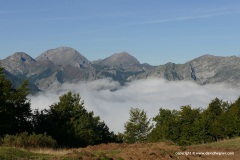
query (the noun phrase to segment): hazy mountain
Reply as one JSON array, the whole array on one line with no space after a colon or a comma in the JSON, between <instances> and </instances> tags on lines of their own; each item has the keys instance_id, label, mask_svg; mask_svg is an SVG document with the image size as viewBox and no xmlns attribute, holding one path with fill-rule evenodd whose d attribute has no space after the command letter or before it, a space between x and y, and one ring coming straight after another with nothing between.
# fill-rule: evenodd
<instances>
[{"instance_id":1,"label":"hazy mountain","mask_svg":"<svg viewBox=\"0 0 240 160\"><path fill-rule=\"evenodd\" d=\"M47 50L47 51L43 53L35 59L39 62L47 61L51 61L53 64L62 66L64 67L68 65L78 68L90 68L92 67L90 62L82 55L79 52L72 48L66 47L59 47L59 48Z\"/></svg>"},{"instance_id":2,"label":"hazy mountain","mask_svg":"<svg viewBox=\"0 0 240 160\"><path fill-rule=\"evenodd\" d=\"M17 52L3 60L0 61L0 66L4 67L4 73L6 74L7 78L11 80L14 86L17 87L26 79L29 79L32 75L32 74L37 67L37 62L31 57L25 53L23 52ZM29 87L33 94L39 91L40 91L38 87L34 82L30 81L29 82Z\"/></svg>"},{"instance_id":3,"label":"hazy mountain","mask_svg":"<svg viewBox=\"0 0 240 160\"><path fill-rule=\"evenodd\" d=\"M229 57L222 57L209 55L206 55L199 57L188 62L184 64L166 63L168 64L162 65L161 65L151 70L147 71L132 78L133 79L140 79L152 77L163 78L171 81L174 80L189 80L194 81L200 84L215 83L223 83L221 82L232 84L240 84L240 57L233 56Z\"/></svg>"},{"instance_id":4,"label":"hazy mountain","mask_svg":"<svg viewBox=\"0 0 240 160\"><path fill-rule=\"evenodd\" d=\"M66 47L60 47L55 49L51 49L41 54L35 59L23 52L17 52L10 56L0 61L0 65L5 68L7 76L13 81L16 86L24 79L28 79L30 81L32 90L37 90L37 87L42 90L55 88L65 82L74 83L72 82L87 81L109 77L123 84L126 82L138 79L144 79L153 77L166 79L170 81L179 81L181 80L194 81L199 84L218 83L222 83L222 82L234 85L240 84L240 57L233 56L229 57L223 57L208 55L202 56L182 64L169 63L157 66L152 66L148 64L141 64L136 58L125 52L120 53L116 53L104 59L91 62L78 52L72 48Z\"/></svg>"},{"instance_id":5,"label":"hazy mountain","mask_svg":"<svg viewBox=\"0 0 240 160\"><path fill-rule=\"evenodd\" d=\"M41 89L51 88L55 88L56 87L60 84L64 82L69 82L69 83L81 81L88 81L96 79L96 72L91 63L82 55L79 52L72 48L66 47L58 47L60 48L52 49L48 50L36 58L37 62L42 64L43 66L48 67L49 73L51 73L52 74L48 76L39 80L39 85L41 85Z\"/></svg>"},{"instance_id":6,"label":"hazy mountain","mask_svg":"<svg viewBox=\"0 0 240 160\"><path fill-rule=\"evenodd\" d=\"M21 78L19 75L19 77L12 74L6 70L4 68L3 72L5 75L7 79L9 79L12 83L13 87L17 88L17 86L18 88L20 84L21 85L25 79L26 78ZM29 86L28 86L32 94L34 94L40 91L40 89L33 83L29 82Z\"/></svg>"},{"instance_id":7,"label":"hazy mountain","mask_svg":"<svg viewBox=\"0 0 240 160\"><path fill-rule=\"evenodd\" d=\"M239 84L240 80L240 57L233 56L229 57L224 57L208 55L204 55L191 61L186 64L192 67L191 68L192 73L196 79L197 82L202 84L209 83L215 83L222 82L234 84Z\"/></svg>"},{"instance_id":8,"label":"hazy mountain","mask_svg":"<svg viewBox=\"0 0 240 160\"><path fill-rule=\"evenodd\" d=\"M97 64L103 66L122 67L124 67L135 66L140 65L140 62L134 57L129 54L130 53L124 52L120 52L122 53L116 53L102 60L95 61L92 63Z\"/></svg>"},{"instance_id":9,"label":"hazy mountain","mask_svg":"<svg viewBox=\"0 0 240 160\"><path fill-rule=\"evenodd\" d=\"M17 52L12 55L1 61L1 65L4 66L5 69L11 73L18 76L25 75L26 75L36 66L37 62L31 57L25 53L23 52Z\"/></svg>"},{"instance_id":10,"label":"hazy mountain","mask_svg":"<svg viewBox=\"0 0 240 160\"><path fill-rule=\"evenodd\" d=\"M32 83L36 84L39 88L39 89L43 90L57 87L64 82L76 82L86 80L95 80L95 70L87 59L74 49L66 47L60 47L58 48L49 50L41 54L36 60L31 57L25 53L18 52L10 56L3 60L1 64L6 70L15 75L24 79L28 79Z\"/></svg>"},{"instance_id":11,"label":"hazy mountain","mask_svg":"<svg viewBox=\"0 0 240 160\"><path fill-rule=\"evenodd\" d=\"M113 79L118 81L123 84L125 82L126 82L129 77L136 75L140 73L144 72L144 68L137 59L126 52L122 52L120 53L116 53L102 60L100 60L92 62L94 66L98 73L98 78L109 77L113 78Z\"/></svg>"}]
</instances>

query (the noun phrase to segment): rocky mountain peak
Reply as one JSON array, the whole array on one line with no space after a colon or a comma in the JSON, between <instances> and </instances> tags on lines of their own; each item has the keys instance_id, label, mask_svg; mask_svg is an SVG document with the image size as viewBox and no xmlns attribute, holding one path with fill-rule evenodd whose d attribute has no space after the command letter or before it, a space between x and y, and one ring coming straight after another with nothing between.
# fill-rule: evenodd
<instances>
[{"instance_id":1,"label":"rocky mountain peak","mask_svg":"<svg viewBox=\"0 0 240 160\"><path fill-rule=\"evenodd\" d=\"M5 60L10 61L27 63L31 63L31 62L35 61L33 58L24 52L15 52L14 54L6 58Z\"/></svg>"},{"instance_id":2,"label":"rocky mountain peak","mask_svg":"<svg viewBox=\"0 0 240 160\"><path fill-rule=\"evenodd\" d=\"M240 59L240 57L234 56L225 57L210 55L205 55L201 56L197 58L190 61L188 62L192 64L197 64L203 66L207 65L209 66L214 65L215 67L217 66L221 67L226 66L234 66L239 65Z\"/></svg>"},{"instance_id":3,"label":"rocky mountain peak","mask_svg":"<svg viewBox=\"0 0 240 160\"><path fill-rule=\"evenodd\" d=\"M30 56L27 54L23 52L17 52L12 55L2 60L1 61L1 66L5 68L5 69L13 74L24 74L28 72L30 64L31 66L35 65L36 61Z\"/></svg>"},{"instance_id":4,"label":"rocky mountain peak","mask_svg":"<svg viewBox=\"0 0 240 160\"><path fill-rule=\"evenodd\" d=\"M104 59L104 60L98 62L102 65L111 66L124 66L124 67L136 65L140 65L140 62L134 57L128 53L126 52L122 52L120 53L115 53L109 57Z\"/></svg>"},{"instance_id":5,"label":"rocky mountain peak","mask_svg":"<svg viewBox=\"0 0 240 160\"><path fill-rule=\"evenodd\" d=\"M70 65L79 68L86 68L92 65L91 64L83 55L82 56L79 52L72 48L66 47L59 47L57 48L48 50L36 58L36 60L40 62L45 61L50 61L56 65L60 65L63 66Z\"/></svg>"}]
</instances>

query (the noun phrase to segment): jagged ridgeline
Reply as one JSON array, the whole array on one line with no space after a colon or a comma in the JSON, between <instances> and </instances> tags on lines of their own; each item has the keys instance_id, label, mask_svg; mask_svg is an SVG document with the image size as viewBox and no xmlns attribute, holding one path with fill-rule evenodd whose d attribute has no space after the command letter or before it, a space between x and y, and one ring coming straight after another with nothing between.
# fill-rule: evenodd
<instances>
[{"instance_id":1,"label":"jagged ridgeline","mask_svg":"<svg viewBox=\"0 0 240 160\"><path fill-rule=\"evenodd\" d=\"M0 61L0 65L5 68L5 72L7 76L16 86L21 83L23 79L28 79L30 83L31 92L36 92L40 90L44 90L58 87L60 85L65 82L74 83L81 81L91 81L108 77L120 82L122 84L136 79L157 78L162 78L171 81L181 81L179 80L193 81L201 85L219 83L226 83L232 85L236 85L240 84L240 57L233 56L229 57L222 57L209 55L205 55L189 61L183 64L168 63L163 65L156 66L152 66L148 64L141 64L136 58L125 52L120 53L116 53L104 59L91 62L77 51L75 49L67 47L60 47L55 49L51 49L41 54L35 59L22 52L17 52L10 56Z\"/></svg>"}]
</instances>

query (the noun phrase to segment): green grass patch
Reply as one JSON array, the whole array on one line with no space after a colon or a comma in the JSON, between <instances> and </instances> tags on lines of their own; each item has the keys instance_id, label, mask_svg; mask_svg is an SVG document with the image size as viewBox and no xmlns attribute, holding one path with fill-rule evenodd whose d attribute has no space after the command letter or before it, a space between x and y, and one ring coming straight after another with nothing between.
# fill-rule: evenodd
<instances>
[{"instance_id":1,"label":"green grass patch","mask_svg":"<svg viewBox=\"0 0 240 160\"><path fill-rule=\"evenodd\" d=\"M107 153L111 155L116 155L120 153L122 151L120 150L112 150Z\"/></svg>"},{"instance_id":2,"label":"green grass patch","mask_svg":"<svg viewBox=\"0 0 240 160\"><path fill-rule=\"evenodd\" d=\"M107 152L99 150L98 151L90 152L74 150L64 153L64 154L59 151L46 151L50 153L35 153L34 151L30 151L25 149L9 147L0 147L0 160L78 160L82 158L82 157L89 158L96 158L100 160L111 160L110 155L115 155L121 152L117 150L115 150Z\"/></svg>"},{"instance_id":3,"label":"green grass patch","mask_svg":"<svg viewBox=\"0 0 240 160\"><path fill-rule=\"evenodd\" d=\"M240 138L238 137L239 138L228 139L230 140L225 140L217 142L207 143L206 144L194 145L190 146L190 148L196 148L194 147L198 148L201 147L206 148L208 147L213 148L217 148L221 149L219 148L228 149L240 149Z\"/></svg>"},{"instance_id":4,"label":"green grass patch","mask_svg":"<svg viewBox=\"0 0 240 160\"><path fill-rule=\"evenodd\" d=\"M0 160L25 160L29 159L34 160L47 160L52 158L52 156L50 155L41 154L33 153L29 151L23 150L17 148L5 147L0 147Z\"/></svg>"}]
</instances>

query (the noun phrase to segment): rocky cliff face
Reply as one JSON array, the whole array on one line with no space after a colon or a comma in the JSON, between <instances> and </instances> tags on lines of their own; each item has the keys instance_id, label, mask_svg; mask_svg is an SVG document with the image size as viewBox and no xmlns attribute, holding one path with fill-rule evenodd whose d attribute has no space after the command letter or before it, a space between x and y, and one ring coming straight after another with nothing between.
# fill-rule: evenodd
<instances>
[{"instance_id":1,"label":"rocky cliff face","mask_svg":"<svg viewBox=\"0 0 240 160\"><path fill-rule=\"evenodd\" d=\"M104 59L92 62L89 61L77 51L71 48L65 47L59 47L59 48L48 50L35 59L34 59L25 53L21 52L17 52L3 60L0 60L0 65L5 68L5 72L15 84L18 83L17 79L21 80L28 79L32 85L42 90L55 88L65 82L91 81L97 79L109 77L123 84L128 81L131 81L137 79L144 79L153 77L156 78L163 78L172 81L179 81L181 80L194 81L199 84L218 83L222 83L222 82L234 85L240 85L240 57L233 56L229 57L222 57L209 55L205 55L192 60L183 64L168 63L163 65L156 66L152 66L148 64L140 64L136 58L125 52L120 53L116 53L111 56Z\"/></svg>"},{"instance_id":2,"label":"rocky cliff face","mask_svg":"<svg viewBox=\"0 0 240 160\"><path fill-rule=\"evenodd\" d=\"M205 55L195 59L187 63L192 69L192 74L196 77L196 81L201 84L212 83L224 82L227 83L236 84L240 82L240 57L233 56L229 57L222 57L209 55Z\"/></svg>"},{"instance_id":3,"label":"rocky cliff face","mask_svg":"<svg viewBox=\"0 0 240 160\"><path fill-rule=\"evenodd\" d=\"M180 64L168 63L164 65L161 65L151 70L147 71L132 78L133 79L140 79L153 77L156 78L163 78L171 81L174 80L174 81L179 80L187 80L194 81L200 84L217 83L227 83L235 85L236 84L240 84L240 57L233 56L229 57L222 57L209 55L205 55L200 57L199 57L188 62L184 64Z\"/></svg>"}]
</instances>

